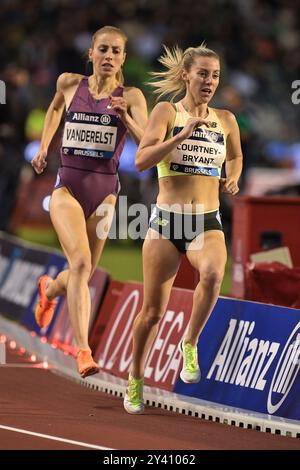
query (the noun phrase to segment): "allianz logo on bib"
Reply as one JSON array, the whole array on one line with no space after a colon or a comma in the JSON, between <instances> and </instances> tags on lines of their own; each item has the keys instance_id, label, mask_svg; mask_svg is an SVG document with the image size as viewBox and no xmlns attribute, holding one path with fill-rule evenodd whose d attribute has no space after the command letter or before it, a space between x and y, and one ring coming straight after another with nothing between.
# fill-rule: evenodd
<instances>
[{"instance_id":1,"label":"allianz logo on bib","mask_svg":"<svg viewBox=\"0 0 300 470\"><path fill-rule=\"evenodd\" d=\"M110 115L106 114L102 114L104 115L101 115L100 120L101 124L106 125L110 124L111 120L111 119Z\"/></svg>"},{"instance_id":2,"label":"allianz logo on bib","mask_svg":"<svg viewBox=\"0 0 300 470\"><path fill-rule=\"evenodd\" d=\"M299 372L300 364L299 358L300 352L300 321L296 326L285 343L280 357L277 361L276 369L271 377L267 376L272 364L277 357L281 343L255 337L254 333L255 321L248 321L231 319L229 323L228 329L207 375L207 379L211 379L222 382L242 387L263 391L269 386L267 402L267 409L269 414L275 413L285 400Z\"/></svg>"},{"instance_id":3,"label":"allianz logo on bib","mask_svg":"<svg viewBox=\"0 0 300 470\"><path fill-rule=\"evenodd\" d=\"M214 132L210 132L210 138L212 142L218 142L218 135Z\"/></svg>"}]
</instances>

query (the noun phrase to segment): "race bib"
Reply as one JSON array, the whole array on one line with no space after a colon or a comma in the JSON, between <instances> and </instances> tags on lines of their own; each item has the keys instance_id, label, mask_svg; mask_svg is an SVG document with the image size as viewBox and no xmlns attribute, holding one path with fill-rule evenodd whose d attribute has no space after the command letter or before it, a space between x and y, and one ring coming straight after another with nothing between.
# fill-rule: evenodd
<instances>
[{"instance_id":1,"label":"race bib","mask_svg":"<svg viewBox=\"0 0 300 470\"><path fill-rule=\"evenodd\" d=\"M191 174L199 174L207 176L219 176L221 167L226 155L226 148L223 133L212 131L200 128L197 128L190 137L177 146L177 148L171 153L170 166L170 170ZM182 127L175 127L174 130L173 135L178 134L182 129Z\"/></svg>"},{"instance_id":2,"label":"race bib","mask_svg":"<svg viewBox=\"0 0 300 470\"><path fill-rule=\"evenodd\" d=\"M113 157L116 145L117 135L117 116L106 114L101 114L74 112L69 112L66 118L62 143L62 151L65 155L69 155L83 157L89 157L109 159Z\"/></svg>"}]
</instances>

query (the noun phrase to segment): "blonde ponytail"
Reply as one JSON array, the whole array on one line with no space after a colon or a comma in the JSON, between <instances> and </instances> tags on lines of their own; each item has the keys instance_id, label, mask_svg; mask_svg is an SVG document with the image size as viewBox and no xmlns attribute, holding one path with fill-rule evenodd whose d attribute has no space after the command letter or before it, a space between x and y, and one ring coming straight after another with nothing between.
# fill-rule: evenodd
<instances>
[{"instance_id":1,"label":"blonde ponytail","mask_svg":"<svg viewBox=\"0 0 300 470\"><path fill-rule=\"evenodd\" d=\"M154 93L158 95L157 100L162 97L167 95L171 97L170 101L173 102L175 98L184 93L186 89L186 85L182 77L182 71L184 70L189 71L196 57L213 57L220 61L218 54L212 50L206 47L205 43L195 48L191 47L183 51L177 45L171 49L164 45L164 53L158 60L167 70L160 72L150 72L150 75L154 78L148 84L154 88Z\"/></svg>"}]
</instances>

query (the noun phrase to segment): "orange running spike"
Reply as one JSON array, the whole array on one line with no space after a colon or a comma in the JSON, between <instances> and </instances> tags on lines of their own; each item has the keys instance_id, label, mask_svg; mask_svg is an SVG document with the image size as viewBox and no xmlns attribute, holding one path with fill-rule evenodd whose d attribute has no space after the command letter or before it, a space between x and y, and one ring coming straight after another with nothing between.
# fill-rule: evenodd
<instances>
[{"instance_id":1,"label":"orange running spike","mask_svg":"<svg viewBox=\"0 0 300 470\"><path fill-rule=\"evenodd\" d=\"M99 367L97 363L93 360L90 349L79 349L77 355L77 362L78 370L82 378L84 378L88 376L93 375L99 372Z\"/></svg>"},{"instance_id":2,"label":"orange running spike","mask_svg":"<svg viewBox=\"0 0 300 470\"><path fill-rule=\"evenodd\" d=\"M56 305L57 305L57 300L49 300L46 295L46 290L47 284L53 280L49 275L44 275L39 278L38 283L39 298L35 310L35 316L36 322L41 329L49 325L53 317Z\"/></svg>"}]
</instances>

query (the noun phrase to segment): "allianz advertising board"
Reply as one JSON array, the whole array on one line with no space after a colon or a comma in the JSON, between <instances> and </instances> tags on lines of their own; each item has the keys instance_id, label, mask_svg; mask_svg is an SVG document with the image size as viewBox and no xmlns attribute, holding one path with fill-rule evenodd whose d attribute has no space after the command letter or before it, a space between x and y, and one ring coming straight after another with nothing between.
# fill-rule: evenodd
<instances>
[{"instance_id":1,"label":"allianz advertising board","mask_svg":"<svg viewBox=\"0 0 300 470\"><path fill-rule=\"evenodd\" d=\"M202 376L198 384L184 384L179 378L176 383L174 389L178 393L232 406L296 420L300 420L300 310L232 299L220 298L200 337L198 345L199 362Z\"/></svg>"}]
</instances>

